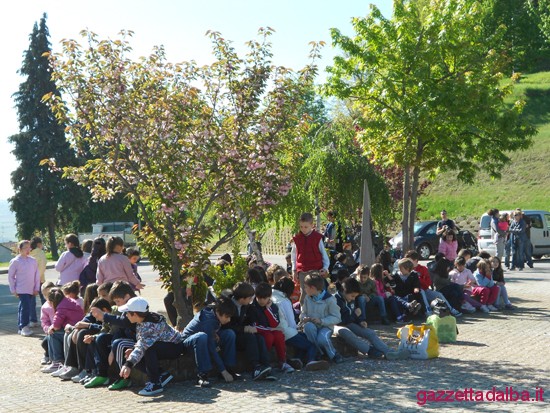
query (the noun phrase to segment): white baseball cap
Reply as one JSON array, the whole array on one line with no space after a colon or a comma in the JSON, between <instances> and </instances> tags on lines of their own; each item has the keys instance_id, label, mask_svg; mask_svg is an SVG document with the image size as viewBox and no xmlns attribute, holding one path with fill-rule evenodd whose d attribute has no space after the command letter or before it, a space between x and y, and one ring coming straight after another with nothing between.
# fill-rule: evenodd
<instances>
[{"instance_id":1,"label":"white baseball cap","mask_svg":"<svg viewBox=\"0 0 550 413\"><path fill-rule=\"evenodd\" d=\"M122 312L130 311L135 312L147 312L149 308L148 302L143 298L141 297L134 297L129 300L128 301L125 305L118 307L118 310Z\"/></svg>"}]
</instances>

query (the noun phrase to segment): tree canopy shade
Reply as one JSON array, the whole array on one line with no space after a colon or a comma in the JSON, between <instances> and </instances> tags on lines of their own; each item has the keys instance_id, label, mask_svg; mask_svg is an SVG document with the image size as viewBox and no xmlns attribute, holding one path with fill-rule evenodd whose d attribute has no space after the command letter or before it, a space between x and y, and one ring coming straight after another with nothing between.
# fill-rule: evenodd
<instances>
[{"instance_id":1,"label":"tree canopy shade","mask_svg":"<svg viewBox=\"0 0 550 413\"><path fill-rule=\"evenodd\" d=\"M43 55L50 51L49 34L44 14L39 25L35 24L31 35L29 48L24 54L24 60L19 73L27 78L19 87L19 91L14 94L18 114L20 133L9 137L9 141L14 144L14 154L20 163L11 178L15 193L10 199L11 209L15 212L19 237L30 239L36 231L48 231L51 254L57 256L56 230L63 207L68 208L74 201L74 192L77 186L70 181L62 179L59 174L52 174L45 165L40 165L42 158L55 159L60 166L74 164L76 157L65 138L64 127L57 122L50 108L42 102L43 96L47 94L58 96L59 93L52 79L47 55Z\"/></svg>"},{"instance_id":2,"label":"tree canopy shade","mask_svg":"<svg viewBox=\"0 0 550 413\"><path fill-rule=\"evenodd\" d=\"M214 230L221 225L227 230L222 242L229 239L252 218L261 216L287 194L291 187L289 177L293 169L292 156L295 145L307 131L307 125L297 114L306 90L310 89L316 69L312 64L297 72L272 65L269 39L272 29L260 29L260 39L248 42L248 54L240 58L229 42L216 32L210 32L215 63L200 67L195 62L167 63L163 48L157 47L150 56L134 61L127 56L131 48L127 39L131 32L123 32L120 40L100 40L95 33L82 32L88 43L84 47L73 40L64 41L62 52L52 57L53 75L66 101L54 95L49 96L59 121L65 124L72 143L79 152L85 150L94 155L83 166L65 168L66 176L90 188L93 197L106 200L118 193L126 193L137 206L145 225L137 235L141 246L159 269L165 285L173 289L179 314L185 319L192 317L191 296L193 291L203 291L202 263L210 253L205 247ZM318 45L313 44L311 57L317 57ZM198 303L201 298L198 293L192 298ZM187 291L187 300L182 295L182 288Z\"/></svg>"},{"instance_id":3,"label":"tree canopy shade","mask_svg":"<svg viewBox=\"0 0 550 413\"><path fill-rule=\"evenodd\" d=\"M420 172L435 176L439 171L456 170L458 180L471 181L478 170L486 171L493 177L499 177L502 166L510 161L507 152L527 148L535 131L520 117L525 102L519 101L507 106L503 99L510 93L513 83L502 79L508 61L505 55L489 47L503 40L504 30L500 27L487 36L478 25L483 13L480 3L473 0L433 0L425 2L421 11L416 1L394 0L394 16L387 20L374 5L366 18L353 18L354 37L343 36L336 28L332 30L332 43L344 53L335 58L325 89L326 93L345 99L351 99L361 113L360 130L357 137L367 156L382 165L398 165L404 170L403 213L404 249L412 245L412 230L416 214L416 203Z\"/></svg>"}]
</instances>

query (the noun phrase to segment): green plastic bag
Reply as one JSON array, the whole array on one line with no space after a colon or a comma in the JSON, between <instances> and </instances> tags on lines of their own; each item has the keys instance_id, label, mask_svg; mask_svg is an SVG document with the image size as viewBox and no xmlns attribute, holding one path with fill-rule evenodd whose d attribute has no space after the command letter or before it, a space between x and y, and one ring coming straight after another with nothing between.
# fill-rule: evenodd
<instances>
[{"instance_id":1,"label":"green plastic bag","mask_svg":"<svg viewBox=\"0 0 550 413\"><path fill-rule=\"evenodd\" d=\"M436 331L438 339L440 343L452 343L456 342L457 338L457 333L456 318L452 316L439 317L439 316L434 314L428 317L426 321L426 324L432 325Z\"/></svg>"}]
</instances>

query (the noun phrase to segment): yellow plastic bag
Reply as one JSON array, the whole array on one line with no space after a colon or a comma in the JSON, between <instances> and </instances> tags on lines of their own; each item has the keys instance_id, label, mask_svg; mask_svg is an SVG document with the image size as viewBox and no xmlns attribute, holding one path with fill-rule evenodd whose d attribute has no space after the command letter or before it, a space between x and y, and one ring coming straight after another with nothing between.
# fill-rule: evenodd
<instances>
[{"instance_id":1,"label":"yellow plastic bag","mask_svg":"<svg viewBox=\"0 0 550 413\"><path fill-rule=\"evenodd\" d=\"M404 349L409 350L413 359L427 359L434 358L439 356L439 344L435 328L431 325L422 324L422 326L416 326L411 324L403 327L397 331L397 335L401 340L399 346L399 350Z\"/></svg>"}]
</instances>

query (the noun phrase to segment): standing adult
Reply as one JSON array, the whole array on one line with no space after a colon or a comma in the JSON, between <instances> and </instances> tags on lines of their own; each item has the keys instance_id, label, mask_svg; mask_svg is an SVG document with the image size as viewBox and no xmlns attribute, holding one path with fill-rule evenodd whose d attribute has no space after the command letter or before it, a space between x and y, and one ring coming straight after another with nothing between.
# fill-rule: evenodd
<instances>
[{"instance_id":1,"label":"standing adult","mask_svg":"<svg viewBox=\"0 0 550 413\"><path fill-rule=\"evenodd\" d=\"M526 227L526 232L523 256L524 254L524 259L527 265L531 268L533 268L533 262L532 258L533 248L530 238L531 220L523 211L522 213L522 218L525 223Z\"/></svg>"},{"instance_id":2,"label":"standing adult","mask_svg":"<svg viewBox=\"0 0 550 413\"><path fill-rule=\"evenodd\" d=\"M524 267L524 245L526 238L526 227L525 222L522 218L522 214L521 210L516 210L513 214L513 220L510 226L509 230L511 235L512 261L512 266L511 270L517 269L520 271L522 271Z\"/></svg>"},{"instance_id":3,"label":"standing adult","mask_svg":"<svg viewBox=\"0 0 550 413\"><path fill-rule=\"evenodd\" d=\"M442 239L443 235L447 230L451 230L456 233L456 227L455 222L451 219L448 218L447 212L446 210L442 210L440 214L441 218L442 219L438 222L436 232L438 236Z\"/></svg>"}]
</instances>

